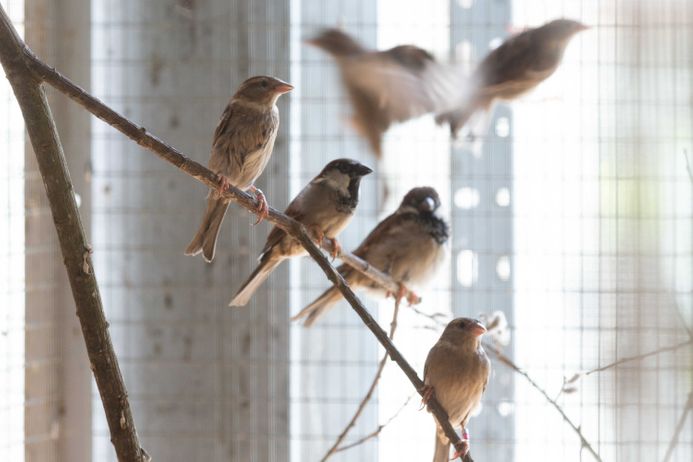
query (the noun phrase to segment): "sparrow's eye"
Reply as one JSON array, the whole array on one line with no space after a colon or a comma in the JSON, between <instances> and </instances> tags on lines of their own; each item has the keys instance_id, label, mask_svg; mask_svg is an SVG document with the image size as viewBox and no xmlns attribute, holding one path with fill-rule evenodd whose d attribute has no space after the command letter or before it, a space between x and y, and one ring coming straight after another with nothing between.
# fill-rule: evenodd
<instances>
[{"instance_id":1,"label":"sparrow's eye","mask_svg":"<svg viewBox=\"0 0 693 462\"><path fill-rule=\"evenodd\" d=\"M265 79L264 78L261 82L261 85L263 88L267 88L268 86L269 85L267 80Z\"/></svg>"}]
</instances>

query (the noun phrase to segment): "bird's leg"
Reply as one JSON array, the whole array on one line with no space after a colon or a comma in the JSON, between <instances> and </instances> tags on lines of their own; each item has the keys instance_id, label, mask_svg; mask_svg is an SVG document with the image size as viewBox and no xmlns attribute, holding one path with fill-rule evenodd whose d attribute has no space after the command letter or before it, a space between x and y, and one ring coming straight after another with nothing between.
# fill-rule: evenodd
<instances>
[{"instance_id":1,"label":"bird's leg","mask_svg":"<svg viewBox=\"0 0 693 462\"><path fill-rule=\"evenodd\" d=\"M248 190L255 194L256 199L259 203L258 207L256 211L257 217L257 221L253 224L255 225L259 224L265 218L269 215L269 207L266 198L261 190L253 185L251 185Z\"/></svg>"},{"instance_id":2,"label":"bird's leg","mask_svg":"<svg viewBox=\"0 0 693 462\"><path fill-rule=\"evenodd\" d=\"M467 429L463 427L462 429L461 438L462 442L462 446L461 450L456 449L456 450L451 460L454 460L465 456L469 452L470 448L470 437Z\"/></svg>"},{"instance_id":3,"label":"bird's leg","mask_svg":"<svg viewBox=\"0 0 693 462\"><path fill-rule=\"evenodd\" d=\"M423 390L422 396L421 405L420 409L422 409L426 406L427 406L429 401L435 396L435 390L433 386L429 385L424 385Z\"/></svg>"}]
</instances>

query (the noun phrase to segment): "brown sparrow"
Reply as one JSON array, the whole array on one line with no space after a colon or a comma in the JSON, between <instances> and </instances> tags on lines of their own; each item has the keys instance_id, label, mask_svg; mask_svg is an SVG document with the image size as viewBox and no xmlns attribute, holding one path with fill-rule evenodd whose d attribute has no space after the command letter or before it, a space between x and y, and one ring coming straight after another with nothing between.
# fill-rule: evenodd
<instances>
[{"instance_id":1,"label":"brown sparrow","mask_svg":"<svg viewBox=\"0 0 693 462\"><path fill-rule=\"evenodd\" d=\"M358 203L361 178L373 172L370 168L350 159L338 159L330 162L324 168L292 201L285 210L285 214L299 221L311 232L318 243L324 238L332 239L334 251L338 252L339 246L335 237L349 224ZM280 228L275 227L271 230L259 259L259 264L231 301L229 306L244 306L252 295L278 265L287 258L307 254L300 243Z\"/></svg>"},{"instance_id":2,"label":"brown sparrow","mask_svg":"<svg viewBox=\"0 0 693 462\"><path fill-rule=\"evenodd\" d=\"M430 351L425 362L424 377L425 389L423 402L427 403L433 395L448 414L450 424L454 427L460 426L462 430L462 439L465 446L464 454L455 454L454 459L465 455L469 448L469 436L466 427L470 414L480 401L487 384L490 373L490 362L480 342L482 335L486 332L486 328L479 321L468 318L456 318L447 325L440 338ZM437 424L434 458L432 462L448 462L449 458L450 441Z\"/></svg>"},{"instance_id":3,"label":"brown sparrow","mask_svg":"<svg viewBox=\"0 0 693 462\"><path fill-rule=\"evenodd\" d=\"M307 42L329 53L336 61L353 108L354 114L352 120L357 131L366 138L376 156L381 157L381 136L392 123L405 121L446 106L454 74L438 63L432 55L423 49L410 45L402 45L384 51L370 50L365 48L352 37L337 29L326 29Z\"/></svg>"},{"instance_id":4,"label":"brown sparrow","mask_svg":"<svg viewBox=\"0 0 693 462\"><path fill-rule=\"evenodd\" d=\"M481 110L489 112L496 99L512 100L532 89L554 73L561 61L567 44L574 35L588 27L576 21L564 19L557 19L537 28L529 29L508 39L484 58L472 76L470 81L471 89L459 108L441 113L435 119L440 124L449 123L452 136L455 137L475 112Z\"/></svg>"},{"instance_id":5,"label":"brown sparrow","mask_svg":"<svg viewBox=\"0 0 693 462\"><path fill-rule=\"evenodd\" d=\"M445 256L444 245L448 238L448 224L436 214L440 204L438 193L432 187L418 187L411 190L406 194L397 210L378 224L353 253L379 270L388 274L395 280L403 284L421 284L433 275ZM302 309L292 320L305 318L304 325L309 327L342 297L337 287L331 287L309 305ZM343 264L337 268L352 289L366 288L380 295L388 295L381 287L357 270Z\"/></svg>"},{"instance_id":6,"label":"brown sparrow","mask_svg":"<svg viewBox=\"0 0 693 462\"><path fill-rule=\"evenodd\" d=\"M263 76L250 77L243 82L226 107L215 131L208 168L217 174L219 181L219 190L223 192L232 186L255 193L260 205L258 212L258 222L267 215L268 208L266 199L260 190L255 187L254 183L264 170L271 156L279 124L279 114L275 104L281 95L292 90L293 86L273 77ZM217 191L210 191L207 197L207 205L202 222L196 234L186 249L184 254L194 256L201 252L207 262L211 262L214 257L216 242L219 230L229 204Z\"/></svg>"}]
</instances>

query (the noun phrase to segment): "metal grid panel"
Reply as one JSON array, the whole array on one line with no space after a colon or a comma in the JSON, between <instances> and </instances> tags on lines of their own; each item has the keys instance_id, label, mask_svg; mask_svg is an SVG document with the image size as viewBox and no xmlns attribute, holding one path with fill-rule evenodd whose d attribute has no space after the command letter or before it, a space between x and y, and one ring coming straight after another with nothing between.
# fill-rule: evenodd
<instances>
[{"instance_id":1,"label":"metal grid panel","mask_svg":"<svg viewBox=\"0 0 693 462\"><path fill-rule=\"evenodd\" d=\"M288 457L287 420L288 368L288 311L286 305L288 267L278 269L246 308L231 310L227 305L235 288L252 270L269 228L267 223L251 228L252 215L232 205L222 228L214 264L183 256L183 249L195 231L201 217L206 189L192 182L101 123L95 121L93 147L95 268L103 289L103 297L143 446L160 460L174 461L207 460L281 460ZM250 75L269 74L288 79L288 4L281 2L213 1L209 2L165 1L153 2L100 0L93 3L93 77L95 93L119 110L201 162L207 163L214 128L223 110L240 83ZM282 123L272 159L259 185L277 208L288 194L287 169L288 98L279 100ZM102 414L96 411L94 460L113 460L114 456Z\"/></svg>"}]
</instances>

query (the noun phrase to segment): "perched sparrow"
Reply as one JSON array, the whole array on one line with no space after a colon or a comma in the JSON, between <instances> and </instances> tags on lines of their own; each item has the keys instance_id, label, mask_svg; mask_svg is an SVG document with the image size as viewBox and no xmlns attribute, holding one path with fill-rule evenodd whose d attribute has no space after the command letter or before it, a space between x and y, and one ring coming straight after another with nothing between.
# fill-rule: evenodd
<instances>
[{"instance_id":1,"label":"perched sparrow","mask_svg":"<svg viewBox=\"0 0 693 462\"><path fill-rule=\"evenodd\" d=\"M435 120L440 124L449 123L452 136L456 137L458 132L467 122L474 113L479 110L490 111L493 103L496 99L511 100L532 89L555 72L561 61L567 44L576 33L584 30L588 27L574 20L558 19L537 28L527 30L510 38L487 55L472 76L470 84L472 90L464 98L460 108L440 113Z\"/></svg>"},{"instance_id":2,"label":"perched sparrow","mask_svg":"<svg viewBox=\"0 0 693 462\"><path fill-rule=\"evenodd\" d=\"M403 284L411 283L421 284L434 274L437 267L444 259L444 245L448 238L448 224L435 213L441 204L438 194L432 187L418 187L411 190L406 194L397 210L378 224L353 253L381 271L388 273L393 279ZM292 320L305 318L304 325L309 327L342 297L337 287L331 287L313 302L298 313ZM388 295L381 287L360 272L344 264L337 269L352 288L367 288L383 295Z\"/></svg>"},{"instance_id":3,"label":"perched sparrow","mask_svg":"<svg viewBox=\"0 0 693 462\"><path fill-rule=\"evenodd\" d=\"M332 161L294 198L285 211L287 215L301 222L313 235L319 243L325 237L333 240L335 251L340 247L335 238L347 225L351 219L358 203L359 189L362 177L373 172L370 168L350 159L338 159ZM269 234L264 248L259 258L260 263L232 300L229 306L244 306L252 295L278 265L287 258L306 254L305 250L298 241L288 235L280 228L274 227Z\"/></svg>"},{"instance_id":4,"label":"perched sparrow","mask_svg":"<svg viewBox=\"0 0 693 462\"><path fill-rule=\"evenodd\" d=\"M218 175L220 192L224 192L231 186L254 192L260 203L258 211L258 222L267 215L268 208L266 200L261 191L253 185L263 171L271 156L279 124L279 114L275 104L279 96L292 90L293 86L278 79L266 76L255 76L243 82L226 107L215 131L211 154L208 167ZM214 256L217 237L220 227L229 204L217 191L209 191L206 210L201 224L196 234L186 249L185 254L194 256L201 252L207 262L211 262Z\"/></svg>"},{"instance_id":5,"label":"perched sparrow","mask_svg":"<svg viewBox=\"0 0 693 462\"><path fill-rule=\"evenodd\" d=\"M392 123L404 121L441 108L449 98L454 74L438 63L432 55L423 49L410 45L401 45L385 51L368 50L346 33L336 29L327 29L307 42L329 53L336 61L353 108L354 114L352 119L356 129L369 143L376 157L381 157L381 136Z\"/></svg>"},{"instance_id":6,"label":"perched sparrow","mask_svg":"<svg viewBox=\"0 0 693 462\"><path fill-rule=\"evenodd\" d=\"M460 426L462 430L462 439L466 446L465 453L469 450L469 437L466 427L470 414L480 401L487 384L490 372L490 362L480 342L480 337L486 332L486 328L477 320L466 318L458 318L451 321L446 327L437 343L432 347L425 362L424 377L426 388L424 395L424 403L428 402L433 395L447 413L452 427ZM450 441L438 425L433 462L447 462L449 458ZM455 454L454 459L465 454Z\"/></svg>"}]
</instances>

